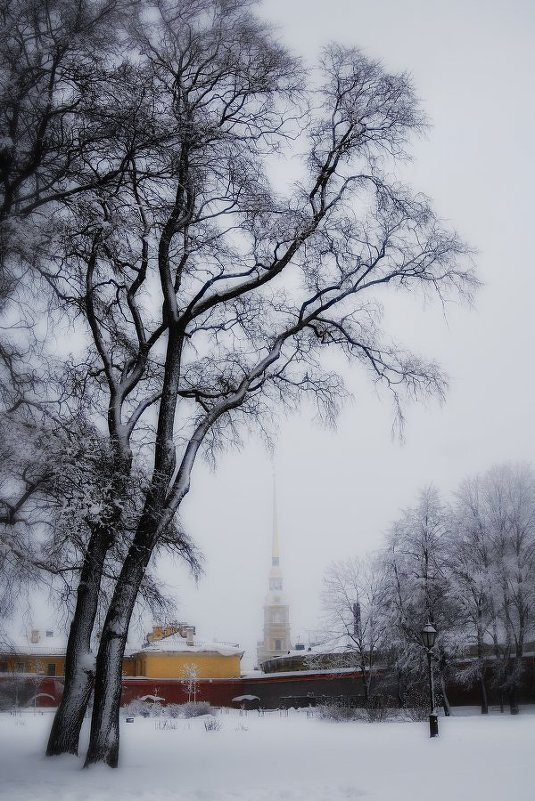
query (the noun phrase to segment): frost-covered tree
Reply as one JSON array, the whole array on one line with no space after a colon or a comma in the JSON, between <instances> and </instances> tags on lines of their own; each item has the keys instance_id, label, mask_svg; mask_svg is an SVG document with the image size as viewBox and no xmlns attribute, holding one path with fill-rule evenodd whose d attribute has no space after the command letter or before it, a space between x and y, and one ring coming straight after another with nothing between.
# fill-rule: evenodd
<instances>
[{"instance_id":1,"label":"frost-covered tree","mask_svg":"<svg viewBox=\"0 0 535 801\"><path fill-rule=\"evenodd\" d=\"M503 465L492 468L482 475L464 481L457 494L452 554L452 564L457 594L477 648L477 658L472 667L472 676L479 682L482 693L482 712L486 703L485 675L492 668L495 686L502 697L507 696L512 714L518 712L517 690L522 670L522 659L527 638L535 631L534 607L535 601L535 475L528 465ZM492 642L493 660L486 659Z\"/></svg>"},{"instance_id":2,"label":"frost-covered tree","mask_svg":"<svg viewBox=\"0 0 535 801\"><path fill-rule=\"evenodd\" d=\"M397 680L399 702L404 703L404 695L415 675L425 675L424 654L420 633L426 622L430 621L438 630L435 667L444 700L444 707L447 713L449 708L446 691L446 679L451 657L457 650L457 608L450 584L448 539L449 521L448 514L435 488L430 487L421 492L417 505L405 509L402 515L391 527L383 554L383 612L391 665Z\"/></svg>"},{"instance_id":3,"label":"frost-covered tree","mask_svg":"<svg viewBox=\"0 0 535 801\"><path fill-rule=\"evenodd\" d=\"M198 666L194 663L188 663L183 666L181 673L181 681L187 695L187 699L188 703L196 704L199 687L199 673Z\"/></svg>"},{"instance_id":4,"label":"frost-covered tree","mask_svg":"<svg viewBox=\"0 0 535 801\"><path fill-rule=\"evenodd\" d=\"M355 664L360 672L365 702L369 702L373 695L374 680L381 647L384 646L384 619L381 614L382 594L382 585L377 560L352 558L346 561L341 561L331 564L324 575L322 595L323 604L326 614L326 632L330 645L342 646L346 652L353 653Z\"/></svg>"},{"instance_id":5,"label":"frost-covered tree","mask_svg":"<svg viewBox=\"0 0 535 801\"><path fill-rule=\"evenodd\" d=\"M174 522L189 486L199 452L213 456L229 442L237 442L242 427L267 423L279 403L294 407L302 396L314 398L321 415L332 420L344 395L343 379L329 366L329 354L337 350L390 391L397 412L404 397L444 392L446 380L437 366L405 351L382 326L381 301L397 291L468 297L476 284L462 243L437 220L427 199L400 185L389 173L397 158L404 158L410 137L422 127L423 118L407 75L392 75L356 50L333 46L324 51L317 82L308 84L301 66L275 40L270 29L253 15L253 3L239 0L141 0L123 14L117 5L112 46L104 42L94 84L89 70L83 103L72 110L73 131L96 131L88 146L78 147L80 170L68 178L73 190L47 203L47 233L27 260L29 280L51 299L49 312L58 325L74 325L85 343L66 362L70 379L110 453L110 479L85 547L67 655L65 694L49 742L49 754L76 750L87 681L87 653L108 560L121 554L102 630L96 662L95 695L87 764L100 761L116 767L119 753L119 709L122 659L132 612L155 550L172 546L192 561L192 545ZM275 162L301 155L299 171L274 187L270 179ZM53 102L63 102L64 89L50 92ZM136 514L124 517L129 497Z\"/></svg>"},{"instance_id":6,"label":"frost-covered tree","mask_svg":"<svg viewBox=\"0 0 535 801\"><path fill-rule=\"evenodd\" d=\"M494 561L493 549L483 520L480 497L480 480L464 480L457 494L457 501L452 511L450 555L450 566L452 578L452 590L455 594L460 612L460 625L467 636L467 647L475 644L476 658L464 666L460 676L461 681L469 685L477 683L480 689L482 714L488 714L487 659L487 640L489 632L496 628L496 610L490 589L493 583Z\"/></svg>"}]
</instances>

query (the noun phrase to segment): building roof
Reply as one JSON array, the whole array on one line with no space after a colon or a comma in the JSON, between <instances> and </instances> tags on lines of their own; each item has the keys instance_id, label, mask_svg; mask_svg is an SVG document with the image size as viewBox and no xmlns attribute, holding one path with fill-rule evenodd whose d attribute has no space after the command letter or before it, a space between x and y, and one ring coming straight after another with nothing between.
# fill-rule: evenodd
<instances>
[{"instance_id":1,"label":"building roof","mask_svg":"<svg viewBox=\"0 0 535 801\"><path fill-rule=\"evenodd\" d=\"M226 643L210 642L197 642L189 645L186 638L177 633L153 642L140 648L135 649L131 649L130 654L157 653L217 653L223 656L243 656L244 651L237 646Z\"/></svg>"},{"instance_id":2,"label":"building roof","mask_svg":"<svg viewBox=\"0 0 535 801\"><path fill-rule=\"evenodd\" d=\"M67 643L65 634L56 632L52 629L47 629L43 630L35 630L40 637L36 642L32 642L32 636L30 632L24 637L3 642L0 648L1 652L5 654L32 656L64 656L66 651L66 645Z\"/></svg>"}]
</instances>

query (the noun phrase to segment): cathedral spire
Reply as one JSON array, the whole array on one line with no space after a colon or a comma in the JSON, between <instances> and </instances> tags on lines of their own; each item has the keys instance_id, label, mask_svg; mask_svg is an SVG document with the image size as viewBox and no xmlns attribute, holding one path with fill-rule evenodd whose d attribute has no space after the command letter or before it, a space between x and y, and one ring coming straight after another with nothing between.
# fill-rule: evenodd
<instances>
[{"instance_id":1,"label":"cathedral spire","mask_svg":"<svg viewBox=\"0 0 535 801\"><path fill-rule=\"evenodd\" d=\"M283 582L280 561L278 525L278 516L275 475L273 475L272 543L271 568L269 574L269 590L265 598L264 611L264 639L258 643L257 656L259 665L269 659L287 654L291 647L289 620L289 609L287 600L283 592Z\"/></svg>"},{"instance_id":2,"label":"cathedral spire","mask_svg":"<svg viewBox=\"0 0 535 801\"><path fill-rule=\"evenodd\" d=\"M272 531L272 567L278 567L280 559L279 548L278 523L277 507L276 486L275 474L273 471L273 508Z\"/></svg>"}]
</instances>

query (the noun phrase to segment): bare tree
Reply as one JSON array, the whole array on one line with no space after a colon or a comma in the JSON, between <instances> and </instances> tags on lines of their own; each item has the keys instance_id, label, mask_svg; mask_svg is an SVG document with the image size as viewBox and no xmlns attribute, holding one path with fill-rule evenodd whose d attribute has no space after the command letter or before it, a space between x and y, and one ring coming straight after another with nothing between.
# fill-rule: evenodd
<instances>
[{"instance_id":1,"label":"bare tree","mask_svg":"<svg viewBox=\"0 0 535 801\"><path fill-rule=\"evenodd\" d=\"M463 250L455 237L440 230L427 203L387 184L373 156L400 154L406 135L421 123L406 78L390 76L357 53L334 48L325 55L326 81L320 93L322 105L308 125L307 189L299 185L287 202L271 193L260 168L259 155L282 124L284 113L276 109L289 67L286 58L267 41L265 32L244 17L241 3L231 29L228 3L223 18L217 14L217 47L201 75L189 65L200 33L183 41L183 27L169 24L165 5L157 28L165 27L164 47L159 48L150 30L141 41L152 63L177 95L171 108L185 130L176 155L175 189L145 202L148 184L138 181L139 167L132 174L132 195L140 205L139 218L144 225L136 278L145 277L152 264L157 265L164 314L149 334L138 322L137 335L143 359L133 356L122 370L124 400L145 364L147 349L166 332L161 381L137 408L144 411L153 399L159 399L153 477L134 541L125 562L105 622L97 662L94 710L87 764L100 760L117 765L120 668L132 606L150 555L188 490L193 463L203 443L212 449L233 436L240 421L257 418L269 410L272 400L311 391L329 415L336 406L341 380L323 369L320 356L329 348L338 348L370 370L374 378L387 384L397 401L399 389L442 392L443 378L438 370L380 340L376 289L385 285L464 289L471 283L470 273L454 265ZM105 260L99 232L91 244L91 302L102 282L99 273ZM120 385L110 357L104 356L112 396ZM285 271L297 285L284 293L280 279ZM228 84L228 59L236 59L230 88ZM100 337L99 327L96 344L103 355L110 352ZM222 40L226 50L224 72L220 62ZM208 46L201 47L206 65ZM200 113L203 131L196 132ZM180 419L180 441L175 439Z\"/></svg>"},{"instance_id":2,"label":"bare tree","mask_svg":"<svg viewBox=\"0 0 535 801\"><path fill-rule=\"evenodd\" d=\"M526 638L534 632L533 604L535 599L535 584L533 580L535 553L535 478L532 469L526 465L502 465L491 469L481 476L463 482L458 493L456 539L458 555L454 565L454 572L461 597L477 643L478 679L482 682L487 668L492 665L495 685L501 697L507 696L512 715L518 712L517 692L521 677ZM491 642L494 660L485 659Z\"/></svg>"},{"instance_id":3,"label":"bare tree","mask_svg":"<svg viewBox=\"0 0 535 801\"><path fill-rule=\"evenodd\" d=\"M131 616L153 552L171 545L192 561L192 544L174 523L200 451L213 455L228 442L238 440L241 427L269 419L277 403L295 404L304 394L314 398L322 415L333 418L344 392L343 379L328 367L329 352L340 351L389 390L398 414L404 395L443 394L447 382L437 366L405 351L381 330L381 296L400 290L469 297L476 284L461 241L437 221L428 201L388 178L389 164L404 156L408 140L424 123L407 76L390 74L357 51L334 46L324 51L321 85L306 89L301 69L251 12L252 3L235 0L156 0L119 19L125 58L115 55L106 74L107 96L79 112L83 131L101 113L106 134L93 141L90 153L79 144L82 164L99 179L75 182L77 189L49 206L47 236L35 250L30 279L53 298L50 315L60 323L67 318L86 338L87 348L74 352L68 365L70 378L96 427L106 432L111 462L110 479L86 544L67 654L65 694L49 742L48 753L76 750L88 685L85 667L105 566L113 549L124 554L103 625L96 665L94 710L86 765L100 760L114 767L118 763L121 665ZM299 180L274 189L268 178L273 160L291 152L303 154ZM124 519L125 500L134 487L138 512L130 534ZM138 486L133 471L148 466L148 479Z\"/></svg>"},{"instance_id":4,"label":"bare tree","mask_svg":"<svg viewBox=\"0 0 535 801\"><path fill-rule=\"evenodd\" d=\"M27 523L35 516L36 502L52 478L50 454L58 444L53 425L46 425L53 417L49 387L52 366L43 364L42 332L37 331L48 309L36 292L31 268L49 239L49 213L66 198L99 184L120 167L111 157L104 163L91 159L97 141L112 143L111 130L98 115L94 100L100 90L105 94L106 81L102 68L116 43L115 24L120 3L115 0L80 0L74 4L63 0L13 0L0 8L0 169L0 310L2 329L0 348L0 401L7 416L2 419L2 429L19 434L11 476L2 488L2 523L5 536L4 568L9 563L19 576L42 558L29 546L36 527ZM68 431L70 412L65 413L60 394L55 409L61 408L64 429ZM35 414L20 420L21 405L28 402ZM45 411L40 421L36 421L38 405Z\"/></svg>"},{"instance_id":5,"label":"bare tree","mask_svg":"<svg viewBox=\"0 0 535 801\"><path fill-rule=\"evenodd\" d=\"M362 560L354 558L347 561L333 563L327 570L323 580L323 603L327 616L327 630L330 642L345 647L346 651L354 653L356 663L360 671L365 703L369 703L373 694L373 684L381 647L384 643L383 617L381 611L382 586L378 566L374 560Z\"/></svg>"},{"instance_id":6,"label":"bare tree","mask_svg":"<svg viewBox=\"0 0 535 801\"><path fill-rule=\"evenodd\" d=\"M42 332L37 331L48 309L32 277L34 264L51 246L50 214L67 200L82 195L87 189L100 186L121 171L124 161L124 138L117 144L117 124L132 111L126 101L110 116L109 105L117 101L114 92L115 59L118 42L118 22L132 4L127 0L11 0L0 8L0 236L0 315L2 327L0 346L0 401L6 410L18 405L29 395L40 400L41 387L35 357L41 358Z\"/></svg>"},{"instance_id":7,"label":"bare tree","mask_svg":"<svg viewBox=\"0 0 535 801\"><path fill-rule=\"evenodd\" d=\"M4 408L10 413L28 405L40 419L34 427L44 432L52 428L42 423L55 417L56 430L68 431L71 414L67 396L76 397L83 393L83 377L68 363L61 379L66 387L53 398L48 388L52 375L46 341L42 342L41 315L49 317L51 326L58 322L57 297L50 304L45 284L36 282L36 271L47 278L48 255L57 249L58 228L51 224L69 202L83 204L83 198L121 175L133 140L139 150L142 134L135 128L137 93L128 90L132 74L124 54L119 57L119 35L134 4L128 0L14 0L0 10L0 86L0 246L0 308L4 336L0 346L0 393ZM44 481L35 482L36 464L21 465L21 473L4 497L4 530L9 541L4 567L12 566L11 577L18 576L31 565L57 572L80 567L79 602L87 614L74 616L68 648L66 689L57 718L57 732L52 739L51 752L76 752L79 729L91 687L91 672L87 669L91 635L97 609L105 558L111 545L121 542L116 536L121 514L112 497L123 488L125 472L131 472L123 453L106 443L114 458L111 482L102 479L103 499L97 515L77 517L78 531L71 530L67 539L79 557L69 561L64 553L59 565L41 558L22 539L20 518L25 504L25 517L32 516L37 496L43 504ZM47 504L54 497L47 475ZM98 531L94 537L86 538L87 526ZM103 476L109 460L99 462ZM72 687L77 689L76 704L71 698ZM86 454L79 440L75 448ZM79 545L86 558L80 561Z\"/></svg>"},{"instance_id":8,"label":"bare tree","mask_svg":"<svg viewBox=\"0 0 535 801\"><path fill-rule=\"evenodd\" d=\"M0 219L2 235L12 248L27 234L21 225L33 222L32 214L55 203L61 203L68 196L78 195L88 187L102 184L109 175L115 175L121 168L122 158L114 162L113 131L117 121L103 113L110 98L108 85L110 60L117 50L117 22L131 4L120 0L78 0L74 3L63 0L12 0L0 9L0 32L3 44L0 54L1 93L0 98L0 125L3 135L0 144ZM106 164L93 158L105 141L110 156Z\"/></svg>"},{"instance_id":9,"label":"bare tree","mask_svg":"<svg viewBox=\"0 0 535 801\"><path fill-rule=\"evenodd\" d=\"M493 562L492 546L481 512L480 489L480 479L464 481L457 493L457 501L452 513L450 556L450 565L452 577L452 589L456 596L461 616L460 623L468 638L467 649L475 643L476 659L463 669L461 679L469 686L477 682L480 689L482 714L488 714L487 664L489 632L496 629L496 608L489 588L492 584Z\"/></svg>"},{"instance_id":10,"label":"bare tree","mask_svg":"<svg viewBox=\"0 0 535 801\"><path fill-rule=\"evenodd\" d=\"M414 675L425 675L424 656L420 633L424 624L429 621L435 625L439 633L437 638L435 668L440 684L446 714L450 714L446 688L446 680L451 660L458 650L457 639L458 612L454 597L450 590L449 555L448 547L449 517L434 487L430 487L421 492L418 504L405 510L401 518L394 523L389 533L383 557L384 563L383 612L386 618L384 625L389 632L391 662L398 679L398 694L400 702Z\"/></svg>"}]
</instances>

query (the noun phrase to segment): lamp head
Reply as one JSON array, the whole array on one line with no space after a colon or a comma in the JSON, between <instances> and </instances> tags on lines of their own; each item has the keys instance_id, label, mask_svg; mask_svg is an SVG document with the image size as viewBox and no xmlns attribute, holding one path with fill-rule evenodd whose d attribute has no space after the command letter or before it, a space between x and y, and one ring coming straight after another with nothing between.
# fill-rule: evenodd
<instances>
[{"instance_id":1,"label":"lamp head","mask_svg":"<svg viewBox=\"0 0 535 801\"><path fill-rule=\"evenodd\" d=\"M432 649L435 643L437 631L431 623L432 622L428 622L421 631L421 635L424 646L428 649Z\"/></svg>"}]
</instances>

